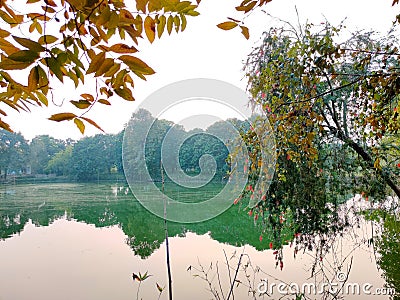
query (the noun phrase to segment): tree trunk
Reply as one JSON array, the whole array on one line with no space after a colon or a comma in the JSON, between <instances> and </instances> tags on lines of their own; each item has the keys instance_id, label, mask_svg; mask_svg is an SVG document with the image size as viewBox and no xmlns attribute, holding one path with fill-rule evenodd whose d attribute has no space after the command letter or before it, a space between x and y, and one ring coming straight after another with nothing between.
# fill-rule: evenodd
<instances>
[{"instance_id":1,"label":"tree trunk","mask_svg":"<svg viewBox=\"0 0 400 300\"><path fill-rule=\"evenodd\" d=\"M347 144L358 154L368 163L371 168L374 168L374 162L371 156L365 151L363 147L362 147L358 144L345 135L342 131L335 128L329 128L332 130L334 129L334 133L336 133L340 140ZM382 177L388 186L392 189L399 199L400 199L400 189L395 183L390 176L390 175L385 173L381 170L376 170L381 177Z\"/></svg>"}]
</instances>

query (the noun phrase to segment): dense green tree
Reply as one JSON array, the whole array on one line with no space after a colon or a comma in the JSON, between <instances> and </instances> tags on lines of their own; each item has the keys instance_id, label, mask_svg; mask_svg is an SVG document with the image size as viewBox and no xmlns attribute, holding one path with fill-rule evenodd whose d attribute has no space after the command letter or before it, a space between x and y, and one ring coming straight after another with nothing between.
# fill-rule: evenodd
<instances>
[{"instance_id":1,"label":"dense green tree","mask_svg":"<svg viewBox=\"0 0 400 300\"><path fill-rule=\"evenodd\" d=\"M68 145L65 149L58 152L53 156L51 158L48 162L46 168L43 170L47 173L50 173L55 174L58 176L63 176L70 175L73 173L72 166L72 159L73 145Z\"/></svg>"},{"instance_id":2,"label":"dense green tree","mask_svg":"<svg viewBox=\"0 0 400 300\"><path fill-rule=\"evenodd\" d=\"M29 148L27 142L24 138L20 133L12 133L2 129L0 129L0 174L2 173L3 178L6 179L8 173L11 172L18 174L21 172L25 172L28 166L28 162Z\"/></svg>"},{"instance_id":3,"label":"dense green tree","mask_svg":"<svg viewBox=\"0 0 400 300\"><path fill-rule=\"evenodd\" d=\"M110 135L99 134L92 137L87 137L80 140L74 145L72 152L72 156L70 165L72 169L70 174L79 181L87 181L99 179L110 175L116 168L119 163L118 160L118 142L115 135Z\"/></svg>"},{"instance_id":4,"label":"dense green tree","mask_svg":"<svg viewBox=\"0 0 400 300\"><path fill-rule=\"evenodd\" d=\"M30 162L32 173L37 174L42 174L46 173L45 169L46 169L49 162L52 158L55 155L59 152L65 150L66 142L62 140L54 138L48 135L40 135L33 138L30 144Z\"/></svg>"}]
</instances>

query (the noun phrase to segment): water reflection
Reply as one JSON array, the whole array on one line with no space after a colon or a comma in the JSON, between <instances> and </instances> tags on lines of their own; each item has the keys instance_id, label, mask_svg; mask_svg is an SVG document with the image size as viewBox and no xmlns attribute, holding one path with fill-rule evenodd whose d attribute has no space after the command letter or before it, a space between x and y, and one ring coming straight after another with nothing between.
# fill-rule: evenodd
<instances>
[{"instance_id":1,"label":"water reflection","mask_svg":"<svg viewBox=\"0 0 400 300\"><path fill-rule=\"evenodd\" d=\"M3 240L22 231L26 223L31 220L34 225L47 226L55 220L65 216L66 219L80 221L100 227L105 227L115 225L119 226L127 236L127 242L136 254L144 258L148 256L159 248L164 239L164 226L163 220L153 215L143 208L128 192L127 187L121 185L61 184L54 184L50 185L26 185L6 187L6 191L1 194L0 227L0 236ZM259 240L259 230L254 229L260 224L255 225L252 219L247 217L238 207L232 207L231 209L219 217L209 221L192 225L188 224L168 223L170 236L182 236L188 231L204 234L210 231L213 239L236 246L249 244L261 249L267 248L269 241L267 236L262 244ZM210 185L209 192L211 197L216 188ZM10 188L18 192L12 195L7 192ZM178 191L171 189L170 193L180 193ZM183 197L187 196L182 192Z\"/></svg>"},{"instance_id":2,"label":"water reflection","mask_svg":"<svg viewBox=\"0 0 400 300\"><path fill-rule=\"evenodd\" d=\"M60 299L71 299L71 291L76 299L135 299L137 285L130 277L131 272L148 272L153 275L143 283L140 292L142 299L157 299L158 293L155 284L166 285L164 234L163 220L150 214L130 196L126 187L120 184L109 185L49 184L2 187L0 194L0 236L4 241L0 242L0 299L53 299L55 294ZM270 250L270 245L274 240L274 233L265 232L261 241L260 234L264 227L243 212L241 206L234 206L219 217L199 224L186 224L168 223L170 242L175 299L208 299L214 296L207 291L211 285L198 277L200 268L208 269L212 265L209 276L216 278L217 263L221 286L214 280L212 286L226 297L230 287L226 254L231 264L231 278L234 274L241 252L245 253L238 275L239 287L235 288L236 299L253 299L248 287L247 276L252 276L253 290L262 280L304 283L309 281L322 283L335 277L338 271L349 272L348 282L369 283L376 287L383 287L385 283L375 263L375 257L370 240L373 228L357 215L348 215L349 208L364 202L358 201L349 202L342 213L347 216L348 225L342 235L319 232L298 234L289 224L281 229L281 237L285 245L282 250ZM398 261L399 253L398 224L388 217L384 223L382 238L376 242L381 264L387 284L395 287L399 282ZM363 295L344 295L344 299L364 299ZM254 299L271 299L266 295L256 294ZM247 274L242 267L246 265L254 267L247 269ZM375 295L373 299L388 299ZM181 191L170 190L176 194ZM283 272L279 269L283 263ZM165 294L160 299L167 299Z\"/></svg>"}]
</instances>

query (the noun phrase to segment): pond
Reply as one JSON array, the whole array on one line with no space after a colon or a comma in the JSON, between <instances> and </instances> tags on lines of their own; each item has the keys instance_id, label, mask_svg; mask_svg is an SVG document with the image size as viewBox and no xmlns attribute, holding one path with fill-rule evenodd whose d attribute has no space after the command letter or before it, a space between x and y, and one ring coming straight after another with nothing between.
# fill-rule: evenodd
<instances>
[{"instance_id":1,"label":"pond","mask_svg":"<svg viewBox=\"0 0 400 300\"><path fill-rule=\"evenodd\" d=\"M133 197L128 187L121 183L78 184L74 183L27 184L0 186L0 299L42 299L97 299L168 299L167 287L160 294L157 284L162 288L168 285L166 258L164 221L148 212ZM273 249L271 234L263 232L261 239L262 223L247 215L242 206L234 205L216 218L196 224L168 223L168 229L173 291L173 299L227 299L232 288L230 299L296 299L295 295L285 295L285 291L293 292L295 288L315 284L317 294L306 296L313 299L324 298L326 294L319 293L321 282L330 281L333 285L342 283L349 291L338 291L338 296L348 299L365 299L369 292L368 299L388 299L389 290L385 288L385 277L377 262L370 239L373 228L370 223L361 220L358 225L331 244L331 250L325 257L316 257L314 251L297 251L293 233L287 232L287 240L281 252ZM167 185L166 192L174 192L183 198L192 198L198 195L169 190ZM151 276L141 282L132 279L132 273L142 276L146 273ZM208 192L213 195L218 185L209 185ZM342 282L339 275L346 275L346 280ZM357 285L361 291L354 290ZM283 283L287 284L283 292Z\"/></svg>"}]
</instances>

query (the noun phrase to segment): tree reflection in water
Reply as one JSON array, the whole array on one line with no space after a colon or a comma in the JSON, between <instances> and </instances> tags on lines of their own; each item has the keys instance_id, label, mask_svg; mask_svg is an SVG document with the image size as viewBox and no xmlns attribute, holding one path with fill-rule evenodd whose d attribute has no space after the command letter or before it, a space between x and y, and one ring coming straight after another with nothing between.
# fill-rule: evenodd
<instances>
[{"instance_id":1,"label":"tree reflection in water","mask_svg":"<svg viewBox=\"0 0 400 300\"><path fill-rule=\"evenodd\" d=\"M265 225L244 214L241 204L234 206L218 217L205 222L194 224L168 223L170 236L184 236L189 231L201 235L209 233L211 238L222 243L238 246L250 245L259 250L272 249L276 267L284 269L290 255L299 256L307 261L308 265L309 282L315 282L320 289L323 283L334 282L340 272L349 275L352 265L353 255L358 248L370 252L372 259L376 254L376 260L389 287L399 288L400 267L398 258L400 254L400 240L399 223L392 209L385 213L382 208L360 198L349 200L334 210L335 214L327 215L325 211L302 207L300 211L285 213L285 220L276 231L265 231ZM21 232L28 221L38 226L48 226L55 220L61 218L72 219L99 227L118 225L127 236L126 241L135 254L143 258L149 257L164 242L164 233L163 220L153 215L146 210L126 192L126 188L121 185L60 184L46 185L20 185L3 187L0 196L0 238L5 239ZM219 274L221 278L229 278L230 285L225 283L219 285L217 280L213 281L209 287L215 299L224 299L232 289L233 295L238 285L247 288L254 299L268 299L267 295L260 295L256 289L263 278L280 283L279 278L255 265L246 252L226 253L225 261L213 262L213 269L194 260L189 272L209 280ZM324 292L322 299L336 299L344 296L337 290ZM308 218L312 213L312 220L308 223ZM217 187L211 186L211 191ZM396 296L392 299L400 299ZM235 279L236 270L238 274Z\"/></svg>"}]
</instances>

